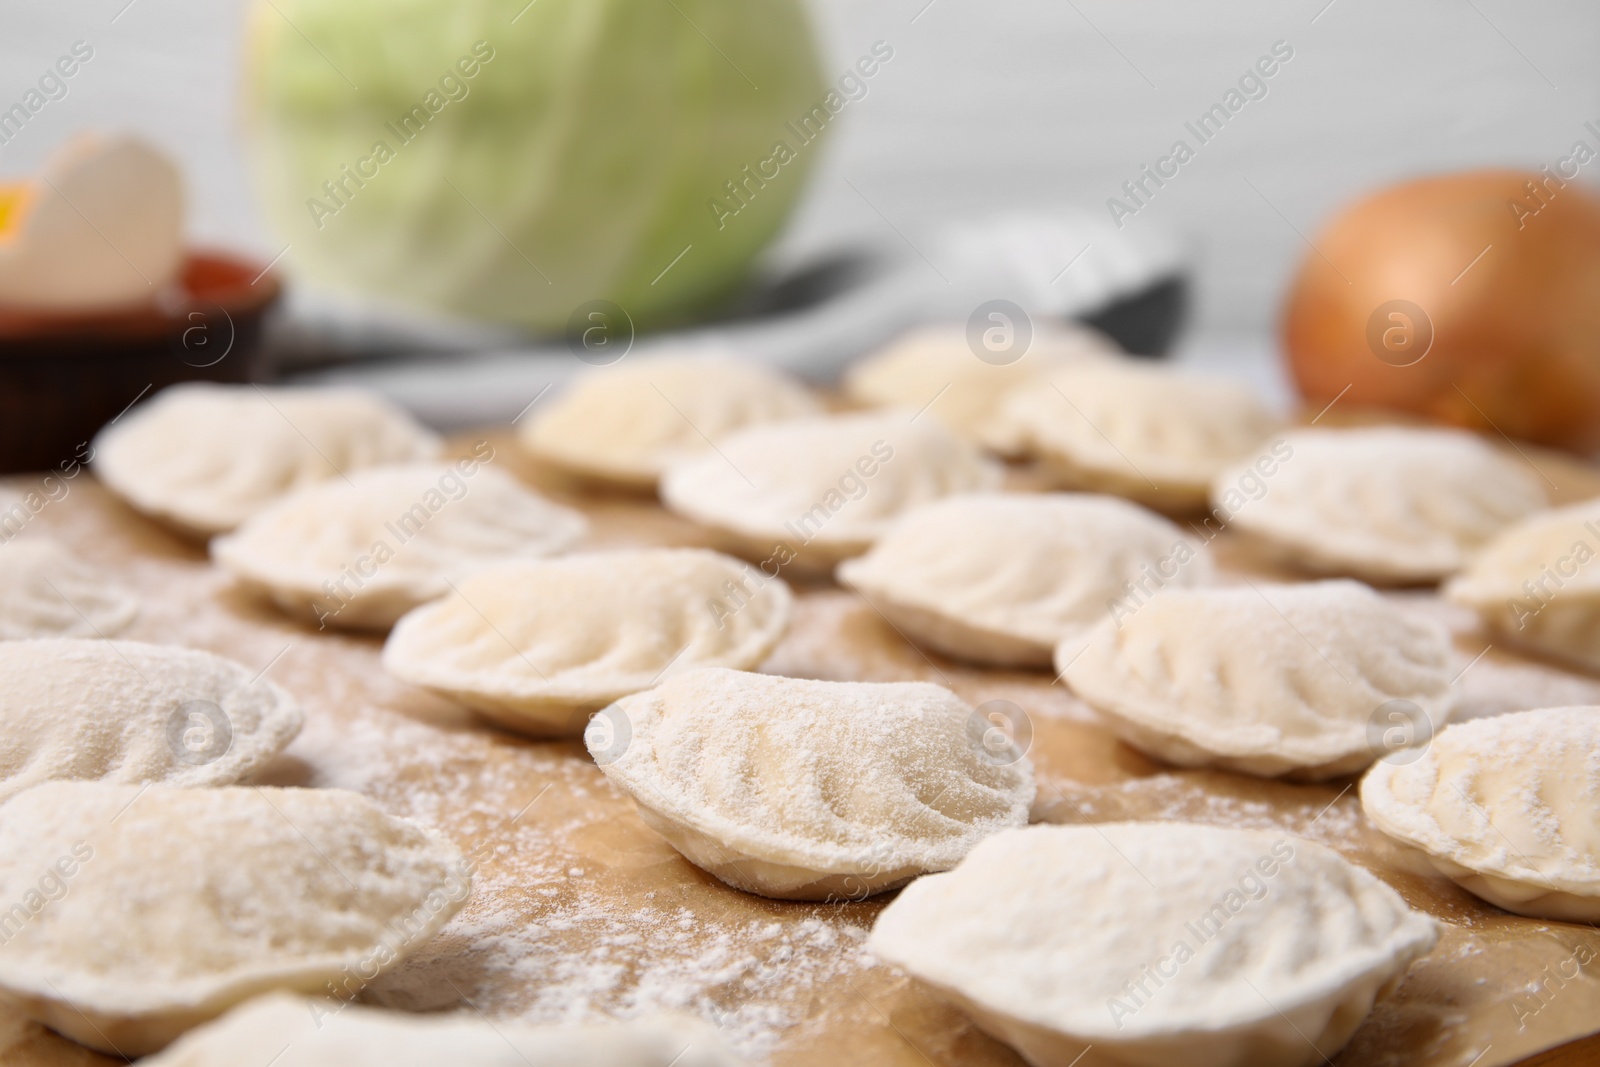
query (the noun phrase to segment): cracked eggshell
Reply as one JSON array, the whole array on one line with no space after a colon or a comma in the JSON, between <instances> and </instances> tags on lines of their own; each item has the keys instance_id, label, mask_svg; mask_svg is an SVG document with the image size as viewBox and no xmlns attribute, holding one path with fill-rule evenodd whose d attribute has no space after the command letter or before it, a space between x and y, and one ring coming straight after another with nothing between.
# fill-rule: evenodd
<instances>
[{"instance_id":1,"label":"cracked eggshell","mask_svg":"<svg viewBox=\"0 0 1600 1067\"><path fill-rule=\"evenodd\" d=\"M165 154L141 139L119 135L84 134L74 138L50 158L36 180L0 192L0 307L53 312L97 311L153 300L177 274L183 261L183 188L177 168Z\"/></svg>"}]
</instances>

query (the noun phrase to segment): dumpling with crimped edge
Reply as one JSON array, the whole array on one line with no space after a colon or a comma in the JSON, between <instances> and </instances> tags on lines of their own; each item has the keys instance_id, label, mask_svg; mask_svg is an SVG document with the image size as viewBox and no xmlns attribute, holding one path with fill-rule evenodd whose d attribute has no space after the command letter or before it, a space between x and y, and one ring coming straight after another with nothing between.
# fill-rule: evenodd
<instances>
[{"instance_id":1,"label":"dumpling with crimped edge","mask_svg":"<svg viewBox=\"0 0 1600 1067\"><path fill-rule=\"evenodd\" d=\"M459 584L453 594L405 615L393 630L383 651L384 666L396 677L452 698L511 729L539 736L581 735L589 713L625 695L643 690L671 674L709 665L753 670L769 655L787 629L793 599L787 584L736 559L709 550L659 548L578 554L543 561L515 561L481 569Z\"/></svg>"},{"instance_id":2,"label":"dumpling with crimped edge","mask_svg":"<svg viewBox=\"0 0 1600 1067\"><path fill-rule=\"evenodd\" d=\"M938 422L909 410L891 410L790 421L748 429L719 441L717 453L675 465L662 480L661 496L668 508L712 530L729 550L767 565L820 568L866 551L897 516L915 506L955 493L999 488L1002 477L1000 468Z\"/></svg>"},{"instance_id":3,"label":"dumpling with crimped edge","mask_svg":"<svg viewBox=\"0 0 1600 1067\"><path fill-rule=\"evenodd\" d=\"M263 992L279 989L311 993L360 973L368 981L426 943L459 910L470 892L471 874L459 849L429 830L386 814L367 797L343 790L226 787L208 790L53 781L27 790L0 806L0 900L20 902L7 913L7 939L0 953L0 993L15 1010L97 1050L133 1057L157 1051L180 1034Z\"/></svg>"},{"instance_id":4,"label":"dumpling with crimped edge","mask_svg":"<svg viewBox=\"0 0 1600 1067\"><path fill-rule=\"evenodd\" d=\"M805 900L856 899L900 885L926 871L949 869L988 833L1026 824L1035 792L1033 772L1020 743L991 744L992 724L948 689L932 684L815 681L712 669L685 674L617 702L594 718L585 740L608 779L635 800L641 818L691 862L736 888L771 897Z\"/></svg>"},{"instance_id":5,"label":"dumpling with crimped edge","mask_svg":"<svg viewBox=\"0 0 1600 1067\"><path fill-rule=\"evenodd\" d=\"M1348 1041L1378 999L1401 983L1409 965L1436 944L1438 924L1410 907L1391 887L1322 845L1274 832L1153 821L1075 826L1039 826L999 834L979 844L954 871L918 879L879 915L867 945L873 955L902 969L965 1011L980 1028L1013 1047L1033 1067L1307 1067L1322 1064Z\"/></svg>"},{"instance_id":6,"label":"dumpling with crimped edge","mask_svg":"<svg viewBox=\"0 0 1600 1067\"><path fill-rule=\"evenodd\" d=\"M1025 351L1018 353L1009 347L1021 343L1015 335L1004 339L1006 351L979 355L973 348L966 323L939 323L915 327L852 365L843 375L842 388L851 402L868 407L903 407L914 411L925 408L959 435L979 442L1007 395L1018 387L1041 378L1053 369L1082 360L1116 357L1121 353L1113 341L1090 329L1069 323L1038 320L1031 323L1031 337ZM987 328L1005 329L1001 323Z\"/></svg>"},{"instance_id":7,"label":"dumpling with crimped edge","mask_svg":"<svg viewBox=\"0 0 1600 1067\"><path fill-rule=\"evenodd\" d=\"M139 603L134 595L60 545L46 539L28 538L0 542L0 640L52 637L113 637L127 629L138 615Z\"/></svg>"},{"instance_id":8,"label":"dumpling with crimped edge","mask_svg":"<svg viewBox=\"0 0 1600 1067\"><path fill-rule=\"evenodd\" d=\"M1250 388L1226 379L1201 376L1122 359L1089 361L1056 370L1047 379L1021 387L1008 396L985 437L993 448L1037 458L1063 488L1112 493L1167 511L1195 511L1204 507L1213 478L1272 434L1279 423Z\"/></svg>"},{"instance_id":9,"label":"dumpling with crimped edge","mask_svg":"<svg viewBox=\"0 0 1600 1067\"><path fill-rule=\"evenodd\" d=\"M86 779L125 784L160 782L183 787L219 786L239 782L267 764L299 734L304 716L291 696L241 664L199 650L131 642L63 638L0 642L0 802L31 786L54 779Z\"/></svg>"},{"instance_id":10,"label":"dumpling with crimped edge","mask_svg":"<svg viewBox=\"0 0 1600 1067\"><path fill-rule=\"evenodd\" d=\"M581 514L550 502L502 471L473 459L453 463L409 464L378 467L296 489L250 518L235 531L211 542L212 559L250 588L267 597L291 614L341 628L387 629L406 611L450 592L450 583L485 565L511 558L538 558L565 552L584 536L589 525Z\"/></svg>"},{"instance_id":11,"label":"dumpling with crimped edge","mask_svg":"<svg viewBox=\"0 0 1600 1067\"><path fill-rule=\"evenodd\" d=\"M1426 853L1433 865L1468 891L1508 911L1537 918L1590 923L1600 921L1600 706L1533 709L1455 724L1442 731L1417 758L1392 757L1373 766L1361 783L1361 802L1366 815L1383 832Z\"/></svg>"},{"instance_id":12,"label":"dumpling with crimped edge","mask_svg":"<svg viewBox=\"0 0 1600 1067\"><path fill-rule=\"evenodd\" d=\"M712 451L713 444L733 432L755 424L815 415L823 406L804 385L778 370L718 350L705 353L634 357L619 364L588 369L543 407L536 407L518 434L522 447L536 457L579 476L634 489L651 489L671 462Z\"/></svg>"},{"instance_id":13,"label":"dumpling with crimped edge","mask_svg":"<svg viewBox=\"0 0 1600 1067\"><path fill-rule=\"evenodd\" d=\"M1213 573L1208 550L1166 519L1122 499L1088 494L979 494L952 495L902 515L867 554L839 565L838 581L857 590L905 636L950 657L1003 666L1047 667L1057 644L1106 618L1122 615L1160 588L1204 585Z\"/></svg>"},{"instance_id":14,"label":"dumpling with crimped edge","mask_svg":"<svg viewBox=\"0 0 1600 1067\"><path fill-rule=\"evenodd\" d=\"M487 1020L469 1012L414 1014L328 1000L309 1000L282 993L262 996L185 1035L159 1055L142 1061L143 1067L442 1067L698 1067L737 1067L744 1062L730 1050L714 1026L682 1015L660 1014L630 1020L539 1026Z\"/></svg>"},{"instance_id":15,"label":"dumpling with crimped edge","mask_svg":"<svg viewBox=\"0 0 1600 1067\"><path fill-rule=\"evenodd\" d=\"M1437 621L1402 609L1358 582L1339 580L1316 583L1159 591L1122 619L1103 621L1082 638L1065 641L1057 650L1057 665L1070 689L1103 716L1111 729L1132 746L1181 767L1215 766L1248 774L1318 780L1358 771L1384 752L1390 727L1412 731L1408 740L1421 740L1445 723L1455 708L1449 633Z\"/></svg>"},{"instance_id":16,"label":"dumpling with crimped edge","mask_svg":"<svg viewBox=\"0 0 1600 1067\"><path fill-rule=\"evenodd\" d=\"M93 470L105 485L134 508L187 534L205 536L228 531L289 490L375 465L433 458L439 451L439 439L383 398L360 389L230 385L188 383L169 387L100 430L93 443Z\"/></svg>"},{"instance_id":17,"label":"dumpling with crimped edge","mask_svg":"<svg viewBox=\"0 0 1600 1067\"><path fill-rule=\"evenodd\" d=\"M1539 476L1467 431L1387 426L1345 429L1306 428L1287 432L1274 445L1275 471L1260 480L1263 490L1242 499L1237 493L1254 460L1218 474L1213 500L1232 526L1296 566L1319 573L1348 575L1383 584L1436 582L1460 569L1475 550L1510 524L1548 505Z\"/></svg>"},{"instance_id":18,"label":"dumpling with crimped edge","mask_svg":"<svg viewBox=\"0 0 1600 1067\"><path fill-rule=\"evenodd\" d=\"M1504 529L1473 555L1466 567L1443 587L1447 598L1473 609L1488 628L1507 642L1600 672L1600 549L1600 501L1593 500L1563 508L1536 513Z\"/></svg>"}]
</instances>

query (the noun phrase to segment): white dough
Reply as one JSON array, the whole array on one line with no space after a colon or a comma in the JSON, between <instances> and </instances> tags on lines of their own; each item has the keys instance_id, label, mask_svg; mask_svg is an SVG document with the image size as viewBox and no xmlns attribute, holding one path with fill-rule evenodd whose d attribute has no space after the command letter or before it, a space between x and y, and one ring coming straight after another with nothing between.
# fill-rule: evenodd
<instances>
[{"instance_id":1,"label":"white dough","mask_svg":"<svg viewBox=\"0 0 1600 1067\"><path fill-rule=\"evenodd\" d=\"M1063 642L1056 661L1069 687L1104 716L1112 729L1133 746L1179 766L1217 766L1254 775L1323 779L1360 770L1385 752L1391 729L1410 729L1419 743L1445 723L1454 709L1450 636L1441 623L1398 607L1360 583L1346 580L1289 585L1270 585L1159 592L1124 618L1102 622L1081 640Z\"/></svg>"},{"instance_id":2,"label":"white dough","mask_svg":"<svg viewBox=\"0 0 1600 1067\"><path fill-rule=\"evenodd\" d=\"M791 421L748 429L720 441L716 453L673 466L661 483L662 500L671 509L715 531L731 550L756 561L827 567L866 550L900 514L920 504L954 493L999 488L1001 469L933 419L905 409Z\"/></svg>"},{"instance_id":3,"label":"white dough","mask_svg":"<svg viewBox=\"0 0 1600 1067\"><path fill-rule=\"evenodd\" d=\"M1524 648L1562 658L1593 671L1600 670L1600 538L1600 501L1592 501L1534 514L1502 530L1472 557L1465 568L1444 587L1446 597L1475 610L1485 625L1499 637Z\"/></svg>"},{"instance_id":4,"label":"white dough","mask_svg":"<svg viewBox=\"0 0 1600 1067\"><path fill-rule=\"evenodd\" d=\"M535 735L582 734L588 713L622 696L645 689L667 676L707 665L753 669L767 657L787 629L793 599L786 584L730 557L704 549L644 549L580 554L544 561L515 561L481 569L459 584L457 592L402 617L384 647L383 664L395 677L448 695L510 728Z\"/></svg>"},{"instance_id":5,"label":"white dough","mask_svg":"<svg viewBox=\"0 0 1600 1067\"><path fill-rule=\"evenodd\" d=\"M1025 824L1036 789L1031 766L1022 751L986 747L988 722L952 692L933 684L812 681L709 668L679 676L609 707L593 721L585 739L609 780L635 800L641 817L687 859L738 889L785 899L855 899L897 886L922 873L951 867L988 833Z\"/></svg>"},{"instance_id":6,"label":"white dough","mask_svg":"<svg viewBox=\"0 0 1600 1067\"><path fill-rule=\"evenodd\" d=\"M103 483L135 508L186 533L205 536L230 530L283 494L305 484L348 475L364 467L432 458L439 450L438 439L384 399L362 390L190 383L172 386L127 412L98 433L93 443L93 469Z\"/></svg>"},{"instance_id":7,"label":"white dough","mask_svg":"<svg viewBox=\"0 0 1600 1067\"><path fill-rule=\"evenodd\" d=\"M1420 758L1409 762L1387 760L1376 764L1362 781L1361 798L1366 815L1384 832L1425 852L1435 867L1474 894L1509 911L1533 917L1591 923L1600 921L1600 707L1584 706L1523 711L1456 724L1443 731Z\"/></svg>"},{"instance_id":8,"label":"white dough","mask_svg":"<svg viewBox=\"0 0 1600 1067\"><path fill-rule=\"evenodd\" d=\"M92 779L124 784L160 782L187 787L228 785L245 778L271 760L299 734L303 717L295 701L284 691L238 663L205 652L177 647L79 638L0 642L0 802L35 784L56 779Z\"/></svg>"},{"instance_id":9,"label":"white dough","mask_svg":"<svg viewBox=\"0 0 1600 1067\"><path fill-rule=\"evenodd\" d=\"M0 542L0 641L42 637L114 637L131 625L140 610L137 599L105 574L87 564L59 544L45 539L27 538Z\"/></svg>"},{"instance_id":10,"label":"white dough","mask_svg":"<svg viewBox=\"0 0 1600 1067\"><path fill-rule=\"evenodd\" d=\"M1253 458L1218 474L1213 498L1234 527L1252 535L1297 566L1320 573L1348 575L1375 582L1408 583L1439 581L1460 569L1472 552L1502 529L1548 504L1539 477L1470 433L1458 430L1379 427L1356 429L1300 429L1283 434L1275 473L1264 479L1265 493L1232 509L1221 498L1237 486Z\"/></svg>"},{"instance_id":11,"label":"white dough","mask_svg":"<svg viewBox=\"0 0 1600 1067\"><path fill-rule=\"evenodd\" d=\"M547 404L536 407L520 431L519 441L532 455L582 476L631 488L651 489L671 462L711 451L713 444L732 432L751 425L818 414L822 406L803 384L763 364L721 353L636 358L587 371Z\"/></svg>"},{"instance_id":12,"label":"white dough","mask_svg":"<svg viewBox=\"0 0 1600 1067\"><path fill-rule=\"evenodd\" d=\"M136 1057L157 1050L185 1031L268 989L320 992L327 983L375 975L427 942L465 902L471 878L461 853L441 836L386 814L367 798L341 789L187 788L51 781L0 804L0 901L11 902L0 959L0 991L15 1009L94 1049Z\"/></svg>"},{"instance_id":13,"label":"white dough","mask_svg":"<svg viewBox=\"0 0 1600 1067\"><path fill-rule=\"evenodd\" d=\"M982 358L971 348L965 323L941 323L916 327L849 367L841 382L846 396L858 405L873 407L903 407L915 411L925 407L958 435L980 442L1008 393L1020 386L1040 379L1052 370L1081 360L1114 357L1121 351L1109 339L1089 329L1064 323L1046 323L1042 320L1031 323L1033 335L1025 353L1010 361L1006 353ZM1018 343L1014 336L1006 344Z\"/></svg>"},{"instance_id":14,"label":"white dough","mask_svg":"<svg viewBox=\"0 0 1600 1067\"><path fill-rule=\"evenodd\" d=\"M1046 379L1023 386L1009 395L987 436L994 448L1037 457L1064 487L1124 495L1161 510L1188 511L1204 506L1212 480L1221 471L1273 433L1278 422L1249 388L1225 379L1201 377L1127 359L1084 362L1055 371Z\"/></svg>"},{"instance_id":15,"label":"white dough","mask_svg":"<svg viewBox=\"0 0 1600 1067\"><path fill-rule=\"evenodd\" d=\"M627 1021L560 1026L537 1026L484 1020L469 1009L453 1014L411 1014L325 1000L308 1000L285 994L270 994L243 1005L222 1018L190 1032L159 1055L141 1062L141 1067L477 1067L736 1067L740 1063L712 1026L683 1016L662 1015Z\"/></svg>"},{"instance_id":16,"label":"white dough","mask_svg":"<svg viewBox=\"0 0 1600 1067\"><path fill-rule=\"evenodd\" d=\"M577 512L553 504L498 469L470 461L378 467L296 489L247 520L235 532L213 540L210 553L218 564L290 613L337 627L386 629L411 608L449 593L451 584L487 564L513 558L539 558L569 550L587 532L587 521Z\"/></svg>"},{"instance_id":17,"label":"white dough","mask_svg":"<svg viewBox=\"0 0 1600 1067\"><path fill-rule=\"evenodd\" d=\"M980 844L954 871L918 879L880 914L867 946L874 955L905 970L964 1009L981 1028L1013 1047L1034 1067L1306 1067L1321 1064L1347 1041L1374 1004L1437 939L1435 920L1410 909L1393 889L1324 846L1269 831L1144 822L1035 827L999 834Z\"/></svg>"},{"instance_id":18,"label":"white dough","mask_svg":"<svg viewBox=\"0 0 1600 1067\"><path fill-rule=\"evenodd\" d=\"M904 635L948 656L1004 666L1049 666L1055 645L1166 586L1185 587L1206 584L1212 573L1209 552L1168 520L1119 498L1086 494L1021 494L979 493L952 496L917 508L900 517L866 555L839 565L838 581L856 589Z\"/></svg>"}]
</instances>

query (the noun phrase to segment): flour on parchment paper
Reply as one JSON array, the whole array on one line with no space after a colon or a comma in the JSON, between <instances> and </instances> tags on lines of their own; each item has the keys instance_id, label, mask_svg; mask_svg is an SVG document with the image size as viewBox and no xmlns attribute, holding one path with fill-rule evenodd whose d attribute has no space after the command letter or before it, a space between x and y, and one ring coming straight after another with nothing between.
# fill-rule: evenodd
<instances>
[{"instance_id":1,"label":"flour on parchment paper","mask_svg":"<svg viewBox=\"0 0 1600 1067\"><path fill-rule=\"evenodd\" d=\"M717 887L734 902L709 914L683 901L703 901L706 890L671 849L642 827L613 845L605 842L631 807L613 791L577 744L530 744L473 730L446 730L370 705L386 684L346 672L328 671L310 702L343 704L340 718L313 714L295 750L312 766L310 785L361 790L395 813L439 828L461 843L474 867L474 890L462 913L416 956L363 991L365 1002L413 1010L453 1009L466 1000L492 1019L549 1024L633 1017L669 1008L715 1022L740 1053L759 1060L776 1050L783 1032L814 1017L813 992L869 969L860 952L871 918L850 918L838 908L750 907L744 895ZM656 890L628 880L629 867L645 870ZM425 699L396 688L392 699ZM685 873L675 877L665 864L681 865ZM696 892L679 894L680 881Z\"/></svg>"},{"instance_id":2,"label":"flour on parchment paper","mask_svg":"<svg viewBox=\"0 0 1600 1067\"><path fill-rule=\"evenodd\" d=\"M518 927L519 917L494 908L492 890L476 901L433 947L442 956L430 959L428 951L374 985L366 1000L399 1008L459 1004L456 988L489 1016L529 1023L585 1022L676 1009L713 1022L740 1053L761 1059L776 1049L781 1032L813 1017L812 992L869 968L858 949L868 930L810 918L791 923L706 921L683 906L620 907L597 896L583 905L559 909L537 923ZM455 973L466 960L443 958L454 940L472 943L471 973ZM561 934L580 931L584 950L575 954ZM497 1001L501 995L521 1002L516 1006Z\"/></svg>"},{"instance_id":3,"label":"flour on parchment paper","mask_svg":"<svg viewBox=\"0 0 1600 1067\"><path fill-rule=\"evenodd\" d=\"M1388 595L1408 610L1432 617L1447 627L1457 640L1451 673L1459 697L1451 721L1456 722L1536 708L1600 704L1600 679L1515 654L1512 650L1488 642L1479 631L1477 617L1470 609L1444 600L1434 594L1411 591Z\"/></svg>"},{"instance_id":4,"label":"flour on parchment paper","mask_svg":"<svg viewBox=\"0 0 1600 1067\"><path fill-rule=\"evenodd\" d=\"M744 900L710 915L683 902L705 894L680 894L670 871L654 876L654 890L619 882L605 860L645 869L684 862L641 828L638 841L604 844L606 827L618 821L617 797L592 766L553 746L518 746L515 759L474 766L468 749L481 742L470 735L444 735L413 723L345 721L340 741L362 747L395 743L430 765L425 776L445 793L393 787L393 752L376 758L367 770L346 762L330 784L364 786L396 811L425 822L439 820L451 829L475 823L485 844L469 856L474 864L474 893L460 916L412 961L380 979L363 996L370 1002L417 1010L448 1008L467 1000L490 1017L532 1023L582 1022L674 1009L712 1021L742 1054L759 1058L775 1050L781 1033L813 1016L812 992L869 967L858 951L869 920L853 925L837 908L749 908ZM587 855L572 850L571 842L591 840ZM700 875L686 874L681 881L698 883Z\"/></svg>"}]
</instances>

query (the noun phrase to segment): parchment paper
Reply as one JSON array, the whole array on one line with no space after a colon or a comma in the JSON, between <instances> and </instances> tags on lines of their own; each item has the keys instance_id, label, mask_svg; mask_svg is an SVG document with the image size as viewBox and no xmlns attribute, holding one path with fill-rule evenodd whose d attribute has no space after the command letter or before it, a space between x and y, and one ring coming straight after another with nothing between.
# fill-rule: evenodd
<instances>
[{"instance_id":1,"label":"parchment paper","mask_svg":"<svg viewBox=\"0 0 1600 1067\"><path fill-rule=\"evenodd\" d=\"M363 991L362 1000L411 1010L479 1010L492 1019L556 1022L674 1007L711 1019L751 1058L783 1066L857 1064L1020 1067L1022 1061L908 979L870 960L860 943L889 896L835 906L770 901L727 888L679 858L607 784L578 743L531 742L488 726L453 705L389 679L378 665L379 638L315 631L244 595L206 563L204 551L136 515L82 474L19 535L55 537L137 590L145 608L127 638L200 647L237 659L297 694L308 712L306 730L259 782L356 789L453 837L475 863L475 891L465 910L422 952ZM1022 706L1032 723L1032 757L1041 783L1035 819L1056 822L1175 818L1233 826L1274 827L1330 845L1388 880L1413 904L1445 920L1443 940L1375 1010L1334 1064L1500 1067L1600 1029L1600 934L1588 926L1517 918L1482 903L1434 873L1419 854L1383 839L1361 816L1352 779L1307 786L1162 767L1119 743L1050 674L976 670L916 651L857 596L815 579L800 585L794 627L763 669L798 676L865 680L926 679L948 685L974 704L1001 697ZM1394 594L1445 619L1456 632L1464 716L1561 703L1600 703L1600 680L1486 645L1471 616L1422 591ZM508 437L497 432L461 438L493 441L501 463L592 516L598 545L706 544L703 534L644 497L587 495L519 457ZM0 1063L42 1067L112 1063L31 1024L0 1017ZM1561 502L1600 494L1600 473L1560 456L1530 456ZM1264 564L1251 547L1225 534L1212 543L1227 576L1295 577ZM1539 1062L1590 1063L1594 1041ZM26 478L0 482L0 500L39 483Z\"/></svg>"}]
</instances>

